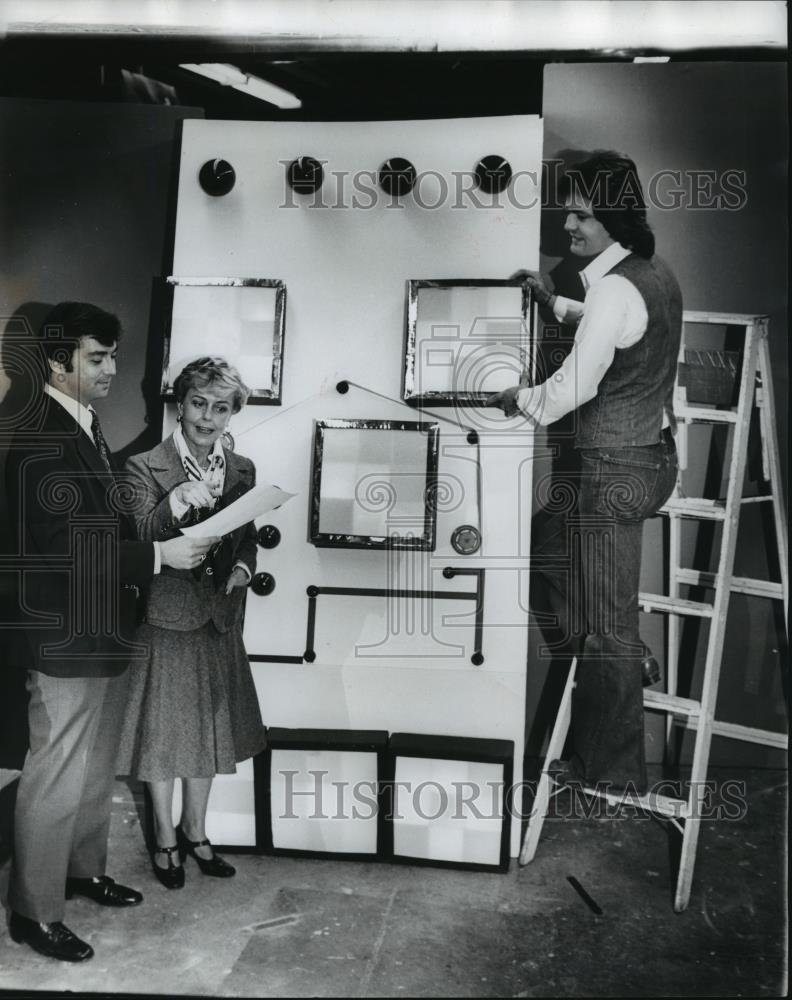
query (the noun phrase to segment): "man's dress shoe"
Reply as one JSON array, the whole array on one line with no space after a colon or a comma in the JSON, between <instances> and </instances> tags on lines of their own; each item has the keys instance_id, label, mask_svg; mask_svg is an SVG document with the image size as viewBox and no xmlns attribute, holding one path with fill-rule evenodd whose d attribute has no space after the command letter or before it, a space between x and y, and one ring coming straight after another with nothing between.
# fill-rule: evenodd
<instances>
[{"instance_id":1,"label":"man's dress shoe","mask_svg":"<svg viewBox=\"0 0 792 1000\"><path fill-rule=\"evenodd\" d=\"M42 955L63 961L77 962L87 960L93 956L94 952L91 946L79 938L61 922L41 923L24 917L12 911L9 921L9 931L13 940L18 943L26 943Z\"/></svg>"},{"instance_id":2,"label":"man's dress shoe","mask_svg":"<svg viewBox=\"0 0 792 1000\"><path fill-rule=\"evenodd\" d=\"M568 760L556 759L551 760L547 767L547 771L551 779L558 785L578 785L583 786L585 783L585 773L582 765L576 757L573 757Z\"/></svg>"},{"instance_id":3,"label":"man's dress shoe","mask_svg":"<svg viewBox=\"0 0 792 1000\"><path fill-rule=\"evenodd\" d=\"M658 662L652 654L647 649L647 655L641 660L642 680L643 686L646 687L653 685L661 680L661 674Z\"/></svg>"},{"instance_id":4,"label":"man's dress shoe","mask_svg":"<svg viewBox=\"0 0 792 1000\"><path fill-rule=\"evenodd\" d=\"M630 780L618 779L614 781L607 779L592 780L586 778L584 766L577 756L573 756L569 760L557 759L551 760L547 767L547 772L550 778L556 785L576 788L606 786L603 791L607 790L613 794L626 793L630 795L645 795L647 791L646 779Z\"/></svg>"},{"instance_id":5,"label":"man's dress shoe","mask_svg":"<svg viewBox=\"0 0 792 1000\"><path fill-rule=\"evenodd\" d=\"M66 881L66 898L70 899L75 895L84 896L103 906L118 907L126 907L138 905L144 900L141 893L133 889L117 883L111 878L106 875L92 878L83 878L69 877Z\"/></svg>"}]
</instances>

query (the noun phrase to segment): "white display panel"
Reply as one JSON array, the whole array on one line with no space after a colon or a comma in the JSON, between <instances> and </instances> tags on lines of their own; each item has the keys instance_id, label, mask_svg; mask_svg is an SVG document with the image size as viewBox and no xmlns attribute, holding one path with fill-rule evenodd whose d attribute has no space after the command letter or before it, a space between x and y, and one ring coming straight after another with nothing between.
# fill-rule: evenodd
<instances>
[{"instance_id":1,"label":"white display panel","mask_svg":"<svg viewBox=\"0 0 792 1000\"><path fill-rule=\"evenodd\" d=\"M272 847L280 849L348 854L376 854L378 822L377 797L377 754L373 752L274 748L271 752L270 781L270 804Z\"/></svg>"},{"instance_id":2,"label":"white display panel","mask_svg":"<svg viewBox=\"0 0 792 1000\"><path fill-rule=\"evenodd\" d=\"M397 756L395 764L396 789L393 828L393 855L410 858L466 864L499 865L501 858L501 840L503 831L504 769L502 764L432 758Z\"/></svg>"},{"instance_id":3,"label":"white display panel","mask_svg":"<svg viewBox=\"0 0 792 1000\"><path fill-rule=\"evenodd\" d=\"M441 415L460 418L463 428L441 422L438 480L457 477L459 502L438 508L434 551L320 547L309 542L313 434L316 420L435 420L435 414L406 409L402 395L407 282L419 278L501 281L521 268L538 270L542 123L536 115L410 122L192 121L184 122L172 274L179 275L273 276L288 288L281 408L269 412L247 405L232 421L237 452L255 461L259 481L273 482L297 496L256 523L276 525L283 537L277 549L259 549L257 570L271 573L277 584L270 596L248 595L244 636L250 654L288 654L288 661L253 663L264 723L271 727L401 730L505 739L523 746L528 619L519 585L528 563L531 498L532 431L526 422L474 407ZM405 587L466 588L473 582L438 580L445 566L471 565L485 569L483 665L471 662L474 602L436 605L432 615L464 615L457 629L440 622L439 643L422 634L409 601L394 614L398 635L382 617L378 600L319 595L316 602L316 661L298 663L306 646L309 587L385 588L392 585L394 554L416 564L396 574ZM421 174L420 197L355 199L355 180L396 154L410 160ZM494 198L456 196L463 173L493 151L509 161L515 173L509 190ZM311 155L325 164L325 183L317 198L299 195L287 185L286 167L298 155ZM198 184L198 173L207 159L219 157L233 164L238 182L228 195L213 199ZM482 546L474 556L459 555L451 546L452 531L464 523L481 529ZM466 442L468 425L479 431L480 449ZM512 824L512 855L519 850L519 828ZM166 407L166 431L173 428L173 407ZM335 389L343 379L351 386L344 396Z\"/></svg>"}]
</instances>

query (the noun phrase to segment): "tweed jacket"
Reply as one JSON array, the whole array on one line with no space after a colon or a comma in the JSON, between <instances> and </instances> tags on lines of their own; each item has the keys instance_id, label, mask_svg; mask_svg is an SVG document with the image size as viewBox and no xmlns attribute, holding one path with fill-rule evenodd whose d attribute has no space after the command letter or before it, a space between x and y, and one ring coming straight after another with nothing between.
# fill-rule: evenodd
<instances>
[{"instance_id":1,"label":"tweed jacket","mask_svg":"<svg viewBox=\"0 0 792 1000\"><path fill-rule=\"evenodd\" d=\"M17 552L26 566L20 577L17 612L25 623L19 649L23 665L52 676L69 677L113 676L122 673L129 661L146 653L134 640L137 590L153 578L154 548L150 542L138 541L118 482L106 469L93 442L61 404L44 393L16 427L6 462L6 481L11 530Z\"/></svg>"},{"instance_id":2,"label":"tweed jacket","mask_svg":"<svg viewBox=\"0 0 792 1000\"><path fill-rule=\"evenodd\" d=\"M225 595L225 585L235 562L243 562L253 575L256 562L256 529L252 522L225 536L221 546L197 571L181 570L165 567L152 581L146 597L143 621L154 626L181 631L194 630L211 621L221 633L241 624L246 593L246 588L234 588L229 595ZM150 451L130 458L125 467L126 483L134 492L134 518L139 539L160 541L179 536L179 523L174 520L168 497L171 490L188 479L171 435ZM227 506L255 484L255 468L251 460L224 449L226 471L221 506Z\"/></svg>"}]
</instances>

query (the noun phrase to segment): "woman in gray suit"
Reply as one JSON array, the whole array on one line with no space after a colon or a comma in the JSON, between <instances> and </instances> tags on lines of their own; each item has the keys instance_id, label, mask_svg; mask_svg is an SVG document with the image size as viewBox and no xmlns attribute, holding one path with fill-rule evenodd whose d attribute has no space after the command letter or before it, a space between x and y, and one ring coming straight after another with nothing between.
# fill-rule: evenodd
<instances>
[{"instance_id":1,"label":"woman in gray suit","mask_svg":"<svg viewBox=\"0 0 792 1000\"><path fill-rule=\"evenodd\" d=\"M147 783L153 806L155 842L151 854L154 874L169 889L184 886L184 857L190 853L205 875L231 877L236 870L212 850L205 831L206 808L214 774L234 772L236 763L260 752L265 746L265 732L242 635L242 615L247 584L255 571L256 531L252 522L226 535L195 571L165 568L153 580L136 640L148 646L148 656L130 671L128 706L122 736L118 773L129 774ZM138 495L135 519L140 539L161 541L178 535L181 527L197 523L254 486L254 463L224 447L221 440L232 415L241 409L249 394L237 371L220 357L203 357L187 365L174 382L179 422L174 433L154 449L128 460L125 472ZM174 828L172 817L174 780L182 778L183 803L180 824Z\"/></svg>"}]
</instances>

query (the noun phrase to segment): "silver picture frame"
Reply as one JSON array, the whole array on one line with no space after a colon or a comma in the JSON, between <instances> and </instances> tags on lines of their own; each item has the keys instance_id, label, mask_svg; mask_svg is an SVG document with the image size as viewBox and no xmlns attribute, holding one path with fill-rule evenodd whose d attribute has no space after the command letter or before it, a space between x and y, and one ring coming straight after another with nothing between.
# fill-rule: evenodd
<instances>
[{"instance_id":1,"label":"silver picture frame","mask_svg":"<svg viewBox=\"0 0 792 1000\"><path fill-rule=\"evenodd\" d=\"M186 363L202 356L221 356L236 367L250 391L248 404L281 405L285 329L286 285L279 279L168 276L165 281L165 311L161 395L167 403L174 400L174 380Z\"/></svg>"},{"instance_id":2,"label":"silver picture frame","mask_svg":"<svg viewBox=\"0 0 792 1000\"><path fill-rule=\"evenodd\" d=\"M490 395L512 385L533 385L536 369L535 312L529 287L518 279L410 279L407 284L407 300L402 381L402 400L413 405L451 406L456 405L483 406Z\"/></svg>"}]
</instances>

